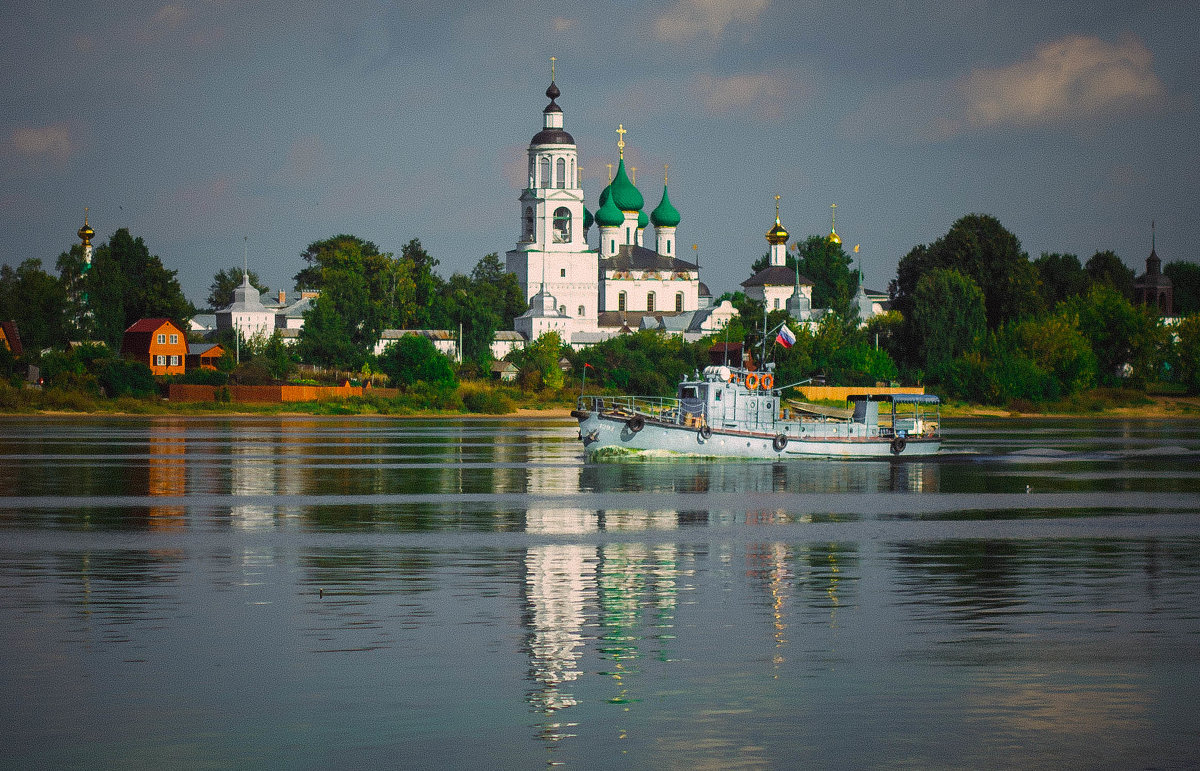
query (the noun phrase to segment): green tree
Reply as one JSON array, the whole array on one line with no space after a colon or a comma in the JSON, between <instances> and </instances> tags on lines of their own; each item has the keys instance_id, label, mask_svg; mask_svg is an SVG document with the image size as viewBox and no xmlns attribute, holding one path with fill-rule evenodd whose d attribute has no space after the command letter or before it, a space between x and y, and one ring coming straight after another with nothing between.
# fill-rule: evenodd
<instances>
[{"instance_id":1,"label":"green tree","mask_svg":"<svg viewBox=\"0 0 1200 771\"><path fill-rule=\"evenodd\" d=\"M1175 347L1178 370L1177 375L1178 379L1187 389L1189 394L1194 395L1200 393L1200 315L1194 314L1185 318L1175 327L1174 331L1177 341Z\"/></svg>"},{"instance_id":2,"label":"green tree","mask_svg":"<svg viewBox=\"0 0 1200 771\"><path fill-rule=\"evenodd\" d=\"M33 257L24 261L14 270L9 266L0 266L0 320L11 320L16 322L23 345L31 353L49 347L66 345L69 327L67 293L58 279L42 270L41 261Z\"/></svg>"},{"instance_id":3,"label":"green tree","mask_svg":"<svg viewBox=\"0 0 1200 771\"><path fill-rule=\"evenodd\" d=\"M522 314L528 309L528 305L515 274L507 272L497 253L493 252L482 257L471 273L471 280L476 290L484 295L486 304L499 316L499 329L511 329L514 319Z\"/></svg>"},{"instance_id":4,"label":"green tree","mask_svg":"<svg viewBox=\"0 0 1200 771\"><path fill-rule=\"evenodd\" d=\"M1089 342L1079 329L1078 320L1070 314L1056 313L1014 322L1004 328L1001 338L1008 353L1025 357L1054 378L1062 394L1069 395L1095 386L1098 370L1098 362Z\"/></svg>"},{"instance_id":5,"label":"green tree","mask_svg":"<svg viewBox=\"0 0 1200 771\"><path fill-rule=\"evenodd\" d=\"M923 275L917 283L913 293L912 324L920 344L921 358L927 375L936 382L944 379L954 359L973 348L982 337L986 329L985 297L982 291L972 279L956 270L935 268Z\"/></svg>"},{"instance_id":6,"label":"green tree","mask_svg":"<svg viewBox=\"0 0 1200 771\"><path fill-rule=\"evenodd\" d=\"M366 329L368 322L368 302L365 282L361 275L346 271L327 270L323 278L321 294L313 301L310 309L304 313L304 322L296 348L296 353L302 361L322 366L353 370L359 369L365 360L369 349L368 340L371 336L378 341L379 331Z\"/></svg>"},{"instance_id":7,"label":"green tree","mask_svg":"<svg viewBox=\"0 0 1200 771\"><path fill-rule=\"evenodd\" d=\"M1165 265L1162 270L1165 275L1171 279L1173 287L1173 311L1175 315L1186 316L1200 312L1200 265L1191 262L1173 261Z\"/></svg>"},{"instance_id":8,"label":"green tree","mask_svg":"<svg viewBox=\"0 0 1200 771\"><path fill-rule=\"evenodd\" d=\"M852 260L845 252L840 243L832 242L825 236L809 236L804 242L795 244L799 259L799 272L813 283L812 303L814 308L830 308L841 318L852 318L850 306L860 280L857 271L851 270Z\"/></svg>"},{"instance_id":9,"label":"green tree","mask_svg":"<svg viewBox=\"0 0 1200 771\"><path fill-rule=\"evenodd\" d=\"M409 334L388 345L378 358L378 369L387 375L392 387L408 387L420 382L442 386L454 386L456 382L452 362L437 350L431 341L422 335Z\"/></svg>"},{"instance_id":10,"label":"green tree","mask_svg":"<svg viewBox=\"0 0 1200 771\"><path fill-rule=\"evenodd\" d=\"M1087 262L1085 268L1091 284L1103 284L1115 288L1125 299L1132 299L1135 274L1113 251L1098 251Z\"/></svg>"},{"instance_id":11,"label":"green tree","mask_svg":"<svg viewBox=\"0 0 1200 771\"><path fill-rule=\"evenodd\" d=\"M428 254L418 239L414 238L402 247L402 257L410 266L413 289L411 316L405 328L429 329L443 326L445 318L444 309L439 301L442 281L434 271L439 262Z\"/></svg>"},{"instance_id":12,"label":"green tree","mask_svg":"<svg viewBox=\"0 0 1200 771\"><path fill-rule=\"evenodd\" d=\"M1097 283L1084 295L1071 298L1060 305L1058 313L1073 322L1088 341L1097 359L1098 384L1102 386L1115 386L1127 381L1135 385L1144 383L1155 376L1165 340L1160 321L1152 310L1142 306L1135 306L1116 288L1106 283Z\"/></svg>"},{"instance_id":13,"label":"green tree","mask_svg":"<svg viewBox=\"0 0 1200 771\"><path fill-rule=\"evenodd\" d=\"M462 355L465 361L472 362L481 367L486 365L491 359L491 347L496 329L500 327L500 318L497 312L498 299L495 285L478 285L473 279L455 273L448 282L442 286L442 299L441 304L453 330L462 329Z\"/></svg>"},{"instance_id":14,"label":"green tree","mask_svg":"<svg viewBox=\"0 0 1200 771\"><path fill-rule=\"evenodd\" d=\"M206 301L208 308L214 311L228 306L233 302L233 291L243 283L243 272L241 268L232 267L220 270L214 275ZM261 293L267 291L267 287L259 278L255 271L249 270L248 274L251 285Z\"/></svg>"},{"instance_id":15,"label":"green tree","mask_svg":"<svg viewBox=\"0 0 1200 771\"><path fill-rule=\"evenodd\" d=\"M897 273L895 307L909 320L914 309L916 285L928 272L939 268L955 270L972 281L984 293L987 327L993 329L1010 320L1037 313L1043 308L1037 289L1037 272L1022 249L1019 240L994 217L980 214L971 214L957 220L946 235L931 244L916 247L900 260ZM916 331L909 327L910 334Z\"/></svg>"},{"instance_id":16,"label":"green tree","mask_svg":"<svg viewBox=\"0 0 1200 771\"><path fill-rule=\"evenodd\" d=\"M125 329L141 318L169 318L186 329L186 322L194 313L194 309L184 296L174 270L167 270L158 256L151 254L142 239L133 237L125 227L116 231L107 243L95 248L91 269L79 278L70 274L80 267L69 257L60 259L60 268L67 268L71 284L76 284L88 297L84 336L103 341L114 349L118 348Z\"/></svg>"},{"instance_id":17,"label":"green tree","mask_svg":"<svg viewBox=\"0 0 1200 771\"><path fill-rule=\"evenodd\" d=\"M1047 253L1043 252L1039 258L1033 261L1038 276L1039 288L1044 307L1053 308L1060 302L1070 297L1081 294L1087 290L1089 282L1088 276L1077 256L1070 254Z\"/></svg>"}]
</instances>

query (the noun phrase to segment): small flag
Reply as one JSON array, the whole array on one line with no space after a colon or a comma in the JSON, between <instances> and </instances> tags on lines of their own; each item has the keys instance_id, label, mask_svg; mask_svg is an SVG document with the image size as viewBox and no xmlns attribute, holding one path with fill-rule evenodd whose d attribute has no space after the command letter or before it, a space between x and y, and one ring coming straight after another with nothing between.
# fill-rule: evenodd
<instances>
[{"instance_id":1,"label":"small flag","mask_svg":"<svg viewBox=\"0 0 1200 771\"><path fill-rule=\"evenodd\" d=\"M796 342L796 338L793 332L785 325L783 325L780 330L775 341L785 348L790 348Z\"/></svg>"},{"instance_id":2,"label":"small flag","mask_svg":"<svg viewBox=\"0 0 1200 771\"><path fill-rule=\"evenodd\" d=\"M860 245L858 244L857 243L854 247L853 251L856 253L860 252L859 251Z\"/></svg>"},{"instance_id":3,"label":"small flag","mask_svg":"<svg viewBox=\"0 0 1200 771\"><path fill-rule=\"evenodd\" d=\"M589 363L585 362L584 365L585 368L590 368L594 370L596 369Z\"/></svg>"}]
</instances>

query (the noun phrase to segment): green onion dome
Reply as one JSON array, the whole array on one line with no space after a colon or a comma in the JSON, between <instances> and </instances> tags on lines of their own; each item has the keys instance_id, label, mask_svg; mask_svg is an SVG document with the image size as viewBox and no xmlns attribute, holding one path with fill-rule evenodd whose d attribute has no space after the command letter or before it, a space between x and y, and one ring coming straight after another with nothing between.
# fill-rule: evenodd
<instances>
[{"instance_id":1,"label":"green onion dome","mask_svg":"<svg viewBox=\"0 0 1200 771\"><path fill-rule=\"evenodd\" d=\"M606 186L602 191L599 197L598 206L602 207L609 198L610 196L610 190L611 182L610 185Z\"/></svg>"},{"instance_id":2,"label":"green onion dome","mask_svg":"<svg viewBox=\"0 0 1200 771\"><path fill-rule=\"evenodd\" d=\"M669 199L665 183L661 202L652 212L650 218L651 222L657 227L676 227L681 220L681 216L677 209L672 205Z\"/></svg>"},{"instance_id":3,"label":"green onion dome","mask_svg":"<svg viewBox=\"0 0 1200 771\"><path fill-rule=\"evenodd\" d=\"M622 211L640 211L644 205L644 200L642 195L629 179L625 170L624 162L622 157L619 164L616 175L610 186L612 197L618 209Z\"/></svg>"},{"instance_id":4,"label":"green onion dome","mask_svg":"<svg viewBox=\"0 0 1200 771\"><path fill-rule=\"evenodd\" d=\"M620 227L624 222L624 215L614 202L613 197L610 195L601 205L595 215L595 223L601 227Z\"/></svg>"},{"instance_id":5,"label":"green onion dome","mask_svg":"<svg viewBox=\"0 0 1200 771\"><path fill-rule=\"evenodd\" d=\"M583 212L584 214L583 227L585 231L589 229L594 222L594 217L585 205Z\"/></svg>"},{"instance_id":6,"label":"green onion dome","mask_svg":"<svg viewBox=\"0 0 1200 771\"><path fill-rule=\"evenodd\" d=\"M638 213L638 228L641 229L645 228L649 223L649 218L647 214L643 211Z\"/></svg>"}]
</instances>

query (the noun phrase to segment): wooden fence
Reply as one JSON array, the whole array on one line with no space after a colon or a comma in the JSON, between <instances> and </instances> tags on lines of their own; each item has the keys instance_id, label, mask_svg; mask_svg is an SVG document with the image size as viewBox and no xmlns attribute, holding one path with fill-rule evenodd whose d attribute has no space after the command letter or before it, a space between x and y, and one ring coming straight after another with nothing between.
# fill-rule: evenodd
<instances>
[{"instance_id":1,"label":"wooden fence","mask_svg":"<svg viewBox=\"0 0 1200 771\"><path fill-rule=\"evenodd\" d=\"M393 398L399 393L396 389L378 388L346 385L333 387L323 386L293 385L242 386L237 385L217 386L172 383L169 387L168 400L179 402L205 402L226 401L244 403L272 403L307 402L360 397L365 394Z\"/></svg>"},{"instance_id":2,"label":"wooden fence","mask_svg":"<svg viewBox=\"0 0 1200 771\"><path fill-rule=\"evenodd\" d=\"M924 386L872 387L825 386L799 386L795 389L802 394L804 399L811 401L826 400L845 401L848 396L865 394L872 395L895 394L925 394Z\"/></svg>"}]
</instances>

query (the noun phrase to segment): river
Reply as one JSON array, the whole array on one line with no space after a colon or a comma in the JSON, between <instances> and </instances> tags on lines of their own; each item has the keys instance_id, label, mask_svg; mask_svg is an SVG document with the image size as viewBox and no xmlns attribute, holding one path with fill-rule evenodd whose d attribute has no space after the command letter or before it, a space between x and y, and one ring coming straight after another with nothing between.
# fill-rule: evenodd
<instances>
[{"instance_id":1,"label":"river","mask_svg":"<svg viewBox=\"0 0 1200 771\"><path fill-rule=\"evenodd\" d=\"M0 763L7 767L540 767L1176 767L1200 766L1200 423L1147 420L955 420L947 427L944 454L924 460L753 462L585 462L574 424L560 419L206 418L0 417Z\"/></svg>"}]
</instances>

